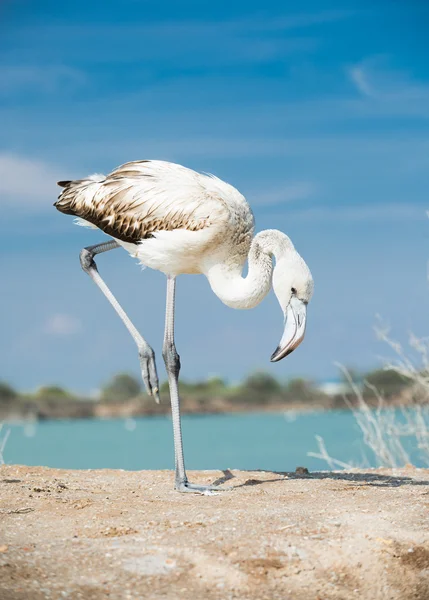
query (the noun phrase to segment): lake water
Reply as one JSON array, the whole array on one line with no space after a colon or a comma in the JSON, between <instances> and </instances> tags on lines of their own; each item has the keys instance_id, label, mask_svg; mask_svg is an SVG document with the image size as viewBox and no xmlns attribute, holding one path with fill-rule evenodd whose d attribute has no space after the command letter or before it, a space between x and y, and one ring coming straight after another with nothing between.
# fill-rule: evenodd
<instances>
[{"instance_id":1,"label":"lake water","mask_svg":"<svg viewBox=\"0 0 429 600\"><path fill-rule=\"evenodd\" d=\"M305 466L311 470L328 469L326 462L306 456L308 451L318 452L315 435L322 436L331 456L357 466L374 466L370 452L364 448L361 434L351 413L344 411L315 413L260 413L194 416L183 416L183 430L186 466L190 469L224 469L228 468L290 471L299 466ZM4 460L8 464L42 465L52 467L80 469L97 468L109 468L133 470L148 469L172 469L174 465L172 427L170 416L144 417L135 419L56 421L9 425L3 428L2 434L10 427L10 432L4 452ZM419 466L419 460L417 454L412 461Z\"/></svg>"}]
</instances>

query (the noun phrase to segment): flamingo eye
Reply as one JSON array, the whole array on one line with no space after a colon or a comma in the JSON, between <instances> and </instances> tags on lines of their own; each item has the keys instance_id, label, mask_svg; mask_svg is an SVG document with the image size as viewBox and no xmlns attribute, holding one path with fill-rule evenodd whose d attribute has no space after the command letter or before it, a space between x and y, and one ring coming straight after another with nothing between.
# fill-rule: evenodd
<instances>
[{"instance_id":1,"label":"flamingo eye","mask_svg":"<svg viewBox=\"0 0 429 600\"><path fill-rule=\"evenodd\" d=\"M292 294L296 295L297 291L296 288L292 287L291 290Z\"/></svg>"}]
</instances>

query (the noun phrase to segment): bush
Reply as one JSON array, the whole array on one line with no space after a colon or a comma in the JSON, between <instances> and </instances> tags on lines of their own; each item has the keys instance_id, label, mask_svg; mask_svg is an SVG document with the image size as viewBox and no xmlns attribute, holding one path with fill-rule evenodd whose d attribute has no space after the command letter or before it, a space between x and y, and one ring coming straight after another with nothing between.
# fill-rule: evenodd
<instances>
[{"instance_id":1,"label":"bush","mask_svg":"<svg viewBox=\"0 0 429 600\"><path fill-rule=\"evenodd\" d=\"M314 388L310 382L301 378L296 378L289 381L285 388L285 395L287 400L291 402L309 401L314 400L316 396L321 395Z\"/></svg>"},{"instance_id":2,"label":"bush","mask_svg":"<svg viewBox=\"0 0 429 600\"><path fill-rule=\"evenodd\" d=\"M139 380L128 374L117 374L102 390L101 398L105 401L125 401L138 396L141 392L141 385Z\"/></svg>"},{"instance_id":3,"label":"bush","mask_svg":"<svg viewBox=\"0 0 429 600\"><path fill-rule=\"evenodd\" d=\"M212 377L205 381L189 382L181 380L179 382L179 393L184 396L195 395L199 396L225 395L227 394L228 389L223 379L216 377ZM160 387L160 393L169 395L169 388L168 381L164 381Z\"/></svg>"},{"instance_id":4,"label":"bush","mask_svg":"<svg viewBox=\"0 0 429 600\"><path fill-rule=\"evenodd\" d=\"M41 386L37 392L36 397L42 399L53 400L57 400L70 399L71 395L67 391L62 388L58 386Z\"/></svg>"},{"instance_id":5,"label":"bush","mask_svg":"<svg viewBox=\"0 0 429 600\"><path fill-rule=\"evenodd\" d=\"M0 404L5 403L3 404L9 403L16 399L18 395L17 394L16 392L11 386L4 382L0 382Z\"/></svg>"},{"instance_id":6,"label":"bush","mask_svg":"<svg viewBox=\"0 0 429 600\"><path fill-rule=\"evenodd\" d=\"M380 369L367 373L364 379L365 382L374 387L383 395L387 397L396 394L410 384L410 380L397 372L397 371L385 369ZM364 391L367 395L368 392Z\"/></svg>"},{"instance_id":7,"label":"bush","mask_svg":"<svg viewBox=\"0 0 429 600\"><path fill-rule=\"evenodd\" d=\"M272 395L280 392L281 388L280 384L274 377L267 373L263 372L257 372L247 377L243 384L243 388L251 391L257 393L264 395Z\"/></svg>"},{"instance_id":8,"label":"bush","mask_svg":"<svg viewBox=\"0 0 429 600\"><path fill-rule=\"evenodd\" d=\"M272 401L273 397L278 397L281 392L281 386L275 378L269 374L264 372L256 372L256 373L249 375L240 387L236 390L236 399L241 402L258 403L264 404Z\"/></svg>"}]
</instances>

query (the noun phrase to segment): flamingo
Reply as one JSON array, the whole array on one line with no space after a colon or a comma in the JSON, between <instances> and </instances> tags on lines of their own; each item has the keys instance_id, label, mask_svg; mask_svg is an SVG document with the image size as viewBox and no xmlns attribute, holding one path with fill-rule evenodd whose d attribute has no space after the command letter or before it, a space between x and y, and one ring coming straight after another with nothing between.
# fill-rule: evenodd
<instances>
[{"instance_id":1,"label":"flamingo","mask_svg":"<svg viewBox=\"0 0 429 600\"><path fill-rule=\"evenodd\" d=\"M59 211L77 217L78 224L100 229L112 239L84 248L80 254L80 265L101 290L122 320L137 345L143 379L148 393L159 403L159 385L154 351L133 324L100 275L93 257L121 246L143 265L166 273L167 279L165 330L162 353L168 377L172 416L175 458L175 489L181 492L212 493L216 486L192 484L188 479L184 462L178 385L180 366L180 359L175 346L174 319L176 277L181 274L205 274L214 293L225 305L238 309L250 309L260 303L272 286L285 318L284 331L279 344L271 357L272 362L279 361L293 351L301 342L305 334L307 305L313 293L313 280L309 268L295 249L289 237L277 230L265 230L254 236L254 218L250 206L237 189L213 175L199 173L178 164L156 160L144 160L125 163L106 176L96 174L80 180L57 182L63 189L54 205ZM244 278L241 271L248 260L248 274Z\"/></svg>"}]
</instances>

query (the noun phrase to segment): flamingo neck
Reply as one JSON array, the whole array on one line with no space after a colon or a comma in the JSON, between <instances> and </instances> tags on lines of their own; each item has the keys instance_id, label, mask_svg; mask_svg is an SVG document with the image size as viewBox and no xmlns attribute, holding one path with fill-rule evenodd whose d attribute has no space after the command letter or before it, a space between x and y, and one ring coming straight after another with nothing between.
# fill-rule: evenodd
<instances>
[{"instance_id":1,"label":"flamingo neck","mask_svg":"<svg viewBox=\"0 0 429 600\"><path fill-rule=\"evenodd\" d=\"M273 263L273 256L277 261L291 245L289 240L281 231L271 230L265 230L256 235L252 241L248 255L248 273L246 277L242 277L243 262L237 265L237 256L230 256L231 260L213 264L207 269L206 274L213 291L223 303L232 308L241 309L250 309L259 304L268 293L272 285Z\"/></svg>"}]
</instances>

